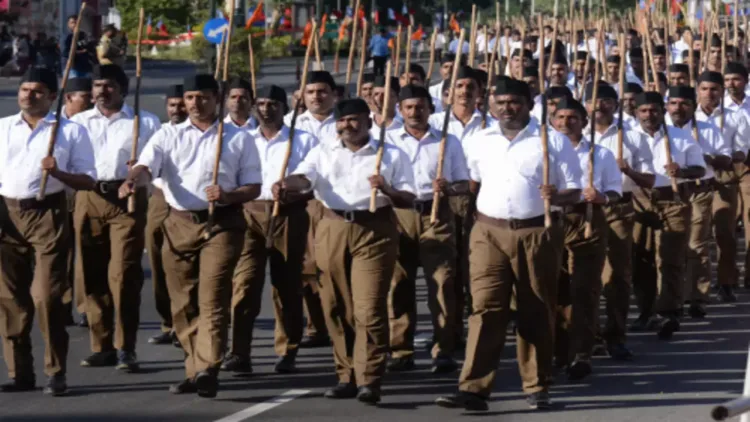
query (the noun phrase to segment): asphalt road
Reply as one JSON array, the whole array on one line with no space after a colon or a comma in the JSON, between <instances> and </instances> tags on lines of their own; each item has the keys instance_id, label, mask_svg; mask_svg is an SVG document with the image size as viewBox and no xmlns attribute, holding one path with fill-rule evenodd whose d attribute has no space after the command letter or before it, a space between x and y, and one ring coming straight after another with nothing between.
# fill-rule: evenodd
<instances>
[{"instance_id":1,"label":"asphalt road","mask_svg":"<svg viewBox=\"0 0 750 422\"><path fill-rule=\"evenodd\" d=\"M630 335L629 345L638 356L632 363L619 363L606 358L595 358L593 375L582 383L570 384L561 375L552 390L555 409L550 412L532 412L526 407L515 362L515 345L511 336L507 342L488 413L481 417L435 407L432 402L437 396L454 392L458 374L436 376L429 373L429 356L419 348L417 371L403 375L388 374L384 382L383 401L378 407L367 407L355 401L332 401L321 397L325 389L335 384L331 349L327 348L302 350L299 357L300 374L279 376L273 373L273 319L268 288L264 293L262 313L256 325L253 355L255 374L246 378L222 373L219 396L212 400L192 396L172 396L167 392L168 385L183 379L182 352L174 347L149 345L146 340L160 329L148 280L142 291L141 326L137 351L143 368L139 374L121 374L111 368L80 368L78 363L90 353L87 329L71 327L68 378L71 393L66 397L52 398L42 395L41 391L13 394L0 394L0 421L111 421L218 421L225 422L254 421L284 421L325 422L335 420L359 422L423 422L471 420L590 422L661 421L679 422L708 421L712 406L741 395L750 333L750 293L740 290L738 303L731 304L711 304L706 320L686 320L672 341L662 342L652 333ZM144 107L163 116L161 93L168 84L173 83L192 71L187 67L162 64L148 69L144 81ZM17 81L0 79L0 116L16 112L13 94ZM425 303L426 289L420 280L420 313L419 338L422 343L430 335L429 318ZM262 75L259 85L267 78L279 78L294 83L294 61ZM44 381L42 369L43 345L35 325L33 337L39 387ZM6 373L0 369L0 383L6 380Z\"/></svg>"}]
</instances>

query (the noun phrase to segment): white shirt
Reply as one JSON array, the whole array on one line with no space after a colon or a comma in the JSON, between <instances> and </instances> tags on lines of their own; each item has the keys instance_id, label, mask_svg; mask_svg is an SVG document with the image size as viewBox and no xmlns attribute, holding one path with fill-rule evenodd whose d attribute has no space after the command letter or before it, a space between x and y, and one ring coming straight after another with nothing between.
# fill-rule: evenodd
<instances>
[{"instance_id":1,"label":"white shirt","mask_svg":"<svg viewBox=\"0 0 750 422\"><path fill-rule=\"evenodd\" d=\"M162 182L161 178L156 177L152 177L152 184L155 188L162 189ZM171 121L166 122L162 123L162 127L167 126L177 126Z\"/></svg>"},{"instance_id":2,"label":"white shirt","mask_svg":"<svg viewBox=\"0 0 750 422\"><path fill-rule=\"evenodd\" d=\"M622 159L636 172L648 174L654 174L653 161L653 157L645 135L641 132L635 131L628 129L624 126L623 137ZM616 159L618 147L617 124L613 123L609 128L602 133L595 132L595 143L611 151ZM621 176L623 192L633 192L638 186L630 177L619 171ZM583 132L590 134L590 127ZM588 142L590 137L584 137Z\"/></svg>"},{"instance_id":3,"label":"white shirt","mask_svg":"<svg viewBox=\"0 0 750 422\"><path fill-rule=\"evenodd\" d=\"M163 126L145 147L136 165L144 166L148 168L153 178L160 177L166 202L175 209L196 211L208 209L205 188L212 184L218 129L218 121L204 132L199 129L189 120L174 126ZM217 183L224 191L231 191L240 186L261 183L261 163L256 146L249 134L230 125L225 125L222 143L222 152Z\"/></svg>"},{"instance_id":4,"label":"white shirt","mask_svg":"<svg viewBox=\"0 0 750 422\"><path fill-rule=\"evenodd\" d=\"M225 124L229 124L237 128L243 129L249 131L256 129L258 127L258 123L254 117L250 116L243 125L239 125L233 120L228 113L224 120Z\"/></svg>"},{"instance_id":5,"label":"white shirt","mask_svg":"<svg viewBox=\"0 0 750 422\"><path fill-rule=\"evenodd\" d=\"M332 142L336 143L338 136L336 129L336 120L332 114L322 121L316 119L308 110L304 113L298 115L295 126L295 130L301 130L315 136L320 143Z\"/></svg>"},{"instance_id":6,"label":"white shirt","mask_svg":"<svg viewBox=\"0 0 750 422\"><path fill-rule=\"evenodd\" d=\"M441 81L437 83L430 86L428 90L430 94L433 99L433 103L437 106L437 104L442 104L442 88L444 84L444 83L443 79Z\"/></svg>"},{"instance_id":7,"label":"white shirt","mask_svg":"<svg viewBox=\"0 0 750 422\"><path fill-rule=\"evenodd\" d=\"M260 196L256 199L263 200L273 200L272 187L279 179L281 175L281 167L285 158L289 140L290 128L284 125L278 133L270 140L265 137L259 128L250 131L250 134L253 138L260 157L262 173L262 187ZM292 141L292 149L287 168L286 174L291 174L297 167L308 153L318 144L318 140L308 133L295 129L294 138Z\"/></svg>"},{"instance_id":8,"label":"white shirt","mask_svg":"<svg viewBox=\"0 0 750 422\"><path fill-rule=\"evenodd\" d=\"M673 126L668 126L670 141L670 150L673 162L677 164L682 168L694 166L706 167L701 147L694 141L690 132ZM645 132L641 126L637 126L634 130L644 134L653 155L653 164L656 178L654 187L660 187L671 186L671 179L664 167L667 163L663 129L661 129L652 136Z\"/></svg>"},{"instance_id":9,"label":"white shirt","mask_svg":"<svg viewBox=\"0 0 750 422\"><path fill-rule=\"evenodd\" d=\"M690 132L692 138L701 148L704 155L723 155L731 157L732 151L729 145L720 133L719 128L710 122L704 121L697 121L697 131L693 131L693 122L689 121L681 128ZM712 166L706 164L706 168L705 175L700 179L713 179L715 174ZM665 118L668 125L674 125L670 115L668 113ZM697 133L698 139L694 139Z\"/></svg>"},{"instance_id":10,"label":"white shirt","mask_svg":"<svg viewBox=\"0 0 750 422\"><path fill-rule=\"evenodd\" d=\"M94 151L98 178L102 181L108 181L121 180L127 177L129 168L127 163L130 159L133 140L133 127L134 111L128 104L123 104L122 109L108 118L102 114L97 106L73 116L72 121L84 126L88 131ZM162 126L157 116L146 111L140 111L139 133L136 158L138 157L153 134Z\"/></svg>"},{"instance_id":11,"label":"white shirt","mask_svg":"<svg viewBox=\"0 0 750 422\"><path fill-rule=\"evenodd\" d=\"M721 133L732 151L740 151L747 154L750 147L750 111L740 108L736 111L732 112L725 109L724 120L724 127ZM721 128L721 109L718 107L712 112L710 116L706 114L702 107L698 106L695 113L696 120L701 121L709 121L714 124L717 128Z\"/></svg>"},{"instance_id":12,"label":"white shirt","mask_svg":"<svg viewBox=\"0 0 750 422\"><path fill-rule=\"evenodd\" d=\"M433 199L433 189L432 184L437 176L437 170L441 137L441 131L431 126L425 135L419 140L407 132L404 126L387 132L387 142L396 146L406 153L413 168L417 201L427 201ZM450 183L469 180L469 175L463 151L459 140L454 135L448 135L446 139L442 178Z\"/></svg>"},{"instance_id":13,"label":"white shirt","mask_svg":"<svg viewBox=\"0 0 750 422\"><path fill-rule=\"evenodd\" d=\"M750 111L750 96L745 95L741 104L737 104L727 92L724 98L724 105L725 109L730 111L735 112L741 108L743 108Z\"/></svg>"},{"instance_id":14,"label":"white shirt","mask_svg":"<svg viewBox=\"0 0 750 422\"><path fill-rule=\"evenodd\" d=\"M463 142L467 137L481 130L482 128L482 115L478 110L474 109L472 116L465 126L455 115L452 110L449 117L448 128L447 132ZM440 113L434 113L429 118L429 125L442 131L445 117L445 112Z\"/></svg>"},{"instance_id":15,"label":"white shirt","mask_svg":"<svg viewBox=\"0 0 750 422\"><path fill-rule=\"evenodd\" d=\"M539 133L539 124L533 120L511 141L506 138L498 125L493 125L475 134L467 141L471 144L482 144L481 148L466 148L468 165L471 179L482 184L477 199L477 211L494 218L513 219L525 219L544 215L544 203L538 187L543 183L543 158L541 138L535 133ZM580 189L581 171L577 156L569 140L564 136L551 131L548 140L548 145L550 172L550 184L556 185L559 190L568 189Z\"/></svg>"},{"instance_id":16,"label":"white shirt","mask_svg":"<svg viewBox=\"0 0 750 422\"><path fill-rule=\"evenodd\" d=\"M371 136L375 139L379 141L381 128L376 122L375 117L375 113L371 112L370 117L372 121L372 125L370 131ZM397 115L393 119L386 129L386 131L397 129L403 127L403 118Z\"/></svg>"},{"instance_id":17,"label":"white shirt","mask_svg":"<svg viewBox=\"0 0 750 422\"><path fill-rule=\"evenodd\" d=\"M621 195L622 193L622 177L614 155L609 149L599 145L595 145L594 152L594 164L593 185L596 190L603 193L610 191L616 192ZM578 158L581 170L581 176L580 184L582 188L589 187L589 154L591 143L584 137L574 149Z\"/></svg>"},{"instance_id":18,"label":"white shirt","mask_svg":"<svg viewBox=\"0 0 750 422\"><path fill-rule=\"evenodd\" d=\"M55 115L49 112L33 131L20 113L0 119L0 195L7 198L20 199L34 198L39 191L42 177L41 161L47 156L47 150ZM94 179L97 177L93 149L88 134L83 127L63 118L60 123L53 152L58 168L67 173L84 174ZM45 192L49 194L61 192L65 189L65 185L53 177L49 177Z\"/></svg>"},{"instance_id":19,"label":"white shirt","mask_svg":"<svg viewBox=\"0 0 750 422\"><path fill-rule=\"evenodd\" d=\"M342 211L368 210L370 205L371 187L368 178L374 174L378 145L377 141L371 137L367 145L355 152L345 147L341 141L335 142L321 143L314 148L297 168L293 174L304 175L310 182L316 198L322 202L327 208ZM394 189L415 193L413 172L405 152L385 142L380 173ZM390 205L390 199L379 190L375 201L378 208Z\"/></svg>"}]
</instances>

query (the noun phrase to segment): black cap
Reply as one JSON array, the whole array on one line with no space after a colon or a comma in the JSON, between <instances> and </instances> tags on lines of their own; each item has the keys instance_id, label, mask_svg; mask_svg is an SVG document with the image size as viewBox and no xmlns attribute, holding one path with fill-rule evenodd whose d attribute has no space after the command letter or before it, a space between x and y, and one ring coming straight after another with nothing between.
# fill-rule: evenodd
<instances>
[{"instance_id":1,"label":"black cap","mask_svg":"<svg viewBox=\"0 0 750 422\"><path fill-rule=\"evenodd\" d=\"M664 45L657 45L653 47L653 55L656 56L665 56L666 54L666 49Z\"/></svg>"},{"instance_id":2,"label":"black cap","mask_svg":"<svg viewBox=\"0 0 750 422\"><path fill-rule=\"evenodd\" d=\"M55 72L46 68L36 67L31 67L26 72L21 79L21 83L33 82L38 83L42 83L52 92L58 92L58 83L57 76Z\"/></svg>"},{"instance_id":3,"label":"black cap","mask_svg":"<svg viewBox=\"0 0 750 422\"><path fill-rule=\"evenodd\" d=\"M531 97L530 89L528 84L522 81L514 79L504 79L500 80L496 83L494 95L511 95L523 97L530 101Z\"/></svg>"},{"instance_id":4,"label":"black cap","mask_svg":"<svg viewBox=\"0 0 750 422\"><path fill-rule=\"evenodd\" d=\"M455 54L451 53L445 53L447 54L443 54L441 60L441 64L450 63L454 63L455 61Z\"/></svg>"},{"instance_id":5,"label":"black cap","mask_svg":"<svg viewBox=\"0 0 750 422\"><path fill-rule=\"evenodd\" d=\"M573 97L573 95L569 88L565 86L550 86L545 92L545 99L554 99L568 97Z\"/></svg>"},{"instance_id":6,"label":"black cap","mask_svg":"<svg viewBox=\"0 0 750 422\"><path fill-rule=\"evenodd\" d=\"M659 83L663 85L667 84L667 78L665 74L661 72L657 72L656 76L658 77ZM654 82L654 77L653 72L648 72L647 77L648 82Z\"/></svg>"},{"instance_id":7,"label":"black cap","mask_svg":"<svg viewBox=\"0 0 750 422\"><path fill-rule=\"evenodd\" d=\"M669 88L668 94L670 99L674 98L678 98L690 100L695 104L696 98L695 88L688 86L673 86Z\"/></svg>"},{"instance_id":8,"label":"black cap","mask_svg":"<svg viewBox=\"0 0 750 422\"><path fill-rule=\"evenodd\" d=\"M424 98L428 100L431 105L432 103L432 99L431 95L427 89L421 86L409 84L400 89L398 100L399 102L407 99L420 98Z\"/></svg>"},{"instance_id":9,"label":"black cap","mask_svg":"<svg viewBox=\"0 0 750 422\"><path fill-rule=\"evenodd\" d=\"M95 66L93 73L92 80L113 80L122 88L123 93L127 91L129 82L128 78L123 70L120 66L112 64L104 64L106 65Z\"/></svg>"},{"instance_id":10,"label":"black cap","mask_svg":"<svg viewBox=\"0 0 750 422\"><path fill-rule=\"evenodd\" d=\"M736 62L728 62L724 70L724 75L735 74L740 74L743 78L747 79L748 75L747 69L742 63Z\"/></svg>"},{"instance_id":11,"label":"black cap","mask_svg":"<svg viewBox=\"0 0 750 422\"><path fill-rule=\"evenodd\" d=\"M251 96L253 95L252 91L252 87L249 81L238 77L234 77L229 80L227 87L228 90L235 89L243 89L247 91Z\"/></svg>"},{"instance_id":12,"label":"black cap","mask_svg":"<svg viewBox=\"0 0 750 422\"><path fill-rule=\"evenodd\" d=\"M670 73L683 73L688 74L690 70L689 69L689 65L685 63L676 63L670 65L669 70Z\"/></svg>"},{"instance_id":13,"label":"black cap","mask_svg":"<svg viewBox=\"0 0 750 422\"><path fill-rule=\"evenodd\" d=\"M578 112L581 116L581 118L587 118L587 112L581 103L571 97L563 97L557 104L556 112L563 110L573 110Z\"/></svg>"},{"instance_id":14,"label":"black cap","mask_svg":"<svg viewBox=\"0 0 750 422\"><path fill-rule=\"evenodd\" d=\"M610 85L604 81L598 81L597 96L598 99L613 99L616 101L618 97L616 90ZM585 90L585 95L584 97L586 101L591 101L593 98L593 90L594 86L593 83L588 83Z\"/></svg>"},{"instance_id":15,"label":"black cap","mask_svg":"<svg viewBox=\"0 0 750 422\"><path fill-rule=\"evenodd\" d=\"M539 74L538 69L538 67L534 67L528 66L523 68L522 78L523 77L533 77L538 78Z\"/></svg>"},{"instance_id":16,"label":"black cap","mask_svg":"<svg viewBox=\"0 0 750 422\"><path fill-rule=\"evenodd\" d=\"M390 89L398 94L400 90L400 85L398 77L390 77ZM386 78L382 75L378 75L375 79L374 83L374 87L386 87Z\"/></svg>"},{"instance_id":17,"label":"black cap","mask_svg":"<svg viewBox=\"0 0 750 422\"><path fill-rule=\"evenodd\" d=\"M575 60L585 60L587 59L589 55L588 52L584 51L578 51L575 56Z\"/></svg>"},{"instance_id":18,"label":"black cap","mask_svg":"<svg viewBox=\"0 0 750 422\"><path fill-rule=\"evenodd\" d=\"M711 47L721 47L722 43L721 42L721 38L718 36L719 35L714 33L712 36L710 44Z\"/></svg>"},{"instance_id":19,"label":"black cap","mask_svg":"<svg viewBox=\"0 0 750 422\"><path fill-rule=\"evenodd\" d=\"M633 47L635 48L631 48L629 52L629 56L631 59L634 58L643 58L643 50L639 47Z\"/></svg>"},{"instance_id":20,"label":"black cap","mask_svg":"<svg viewBox=\"0 0 750 422\"><path fill-rule=\"evenodd\" d=\"M517 49L514 49L511 55L511 58L521 56L524 58L532 59L533 58L533 54L530 50L526 49L520 50L522 49L515 48Z\"/></svg>"},{"instance_id":21,"label":"black cap","mask_svg":"<svg viewBox=\"0 0 750 422\"><path fill-rule=\"evenodd\" d=\"M606 58L606 62L609 63L617 63L619 64L621 60L620 55L611 55Z\"/></svg>"},{"instance_id":22,"label":"black cap","mask_svg":"<svg viewBox=\"0 0 750 422\"><path fill-rule=\"evenodd\" d=\"M457 72L457 80L466 79L472 79L476 81L477 80L477 76L475 72L471 67L467 66L460 66Z\"/></svg>"},{"instance_id":23,"label":"black cap","mask_svg":"<svg viewBox=\"0 0 750 422\"><path fill-rule=\"evenodd\" d=\"M375 79L375 77L374 73L367 73L363 74L363 84L368 83L374 83Z\"/></svg>"},{"instance_id":24,"label":"black cap","mask_svg":"<svg viewBox=\"0 0 750 422\"><path fill-rule=\"evenodd\" d=\"M332 90L335 90L336 84L333 78L329 72L325 71L313 71L308 74L307 84L313 84L322 83L326 84L330 86Z\"/></svg>"},{"instance_id":25,"label":"black cap","mask_svg":"<svg viewBox=\"0 0 750 422\"><path fill-rule=\"evenodd\" d=\"M556 56L551 58L551 63L554 64L563 64L568 67L568 61L565 56L564 52L562 52L556 51L555 55Z\"/></svg>"},{"instance_id":26,"label":"black cap","mask_svg":"<svg viewBox=\"0 0 750 422\"><path fill-rule=\"evenodd\" d=\"M364 114L369 116L370 110L367 104L363 99L359 98L355 98L351 99L347 99L339 101L334 107L334 118L339 119L346 116L357 114Z\"/></svg>"},{"instance_id":27,"label":"black cap","mask_svg":"<svg viewBox=\"0 0 750 422\"><path fill-rule=\"evenodd\" d=\"M184 90L183 89L183 85L181 84L174 84L176 85L171 85L167 88L166 97L167 98L182 98Z\"/></svg>"},{"instance_id":28,"label":"black cap","mask_svg":"<svg viewBox=\"0 0 750 422\"><path fill-rule=\"evenodd\" d=\"M636 95L635 99L637 108L643 105L652 104L656 104L662 107L664 106L664 101L663 97L659 93L652 91L642 92Z\"/></svg>"},{"instance_id":29,"label":"black cap","mask_svg":"<svg viewBox=\"0 0 750 422\"><path fill-rule=\"evenodd\" d=\"M424 69L420 64L414 63L410 63L410 65L407 73L415 73L419 75L423 79L427 78L426 77L426 73Z\"/></svg>"},{"instance_id":30,"label":"black cap","mask_svg":"<svg viewBox=\"0 0 750 422\"><path fill-rule=\"evenodd\" d=\"M68 80L65 89L66 92L91 92L92 88L92 79L85 77L80 77L78 78L73 78Z\"/></svg>"},{"instance_id":31,"label":"black cap","mask_svg":"<svg viewBox=\"0 0 750 422\"><path fill-rule=\"evenodd\" d=\"M282 88L276 85L271 85L269 86L265 86L258 90L257 97L258 99L262 98L277 101L285 105L287 104L287 95L286 91Z\"/></svg>"},{"instance_id":32,"label":"black cap","mask_svg":"<svg viewBox=\"0 0 750 422\"><path fill-rule=\"evenodd\" d=\"M183 88L184 92L197 91L202 91L209 90L217 94L219 90L219 86L213 75L207 74L198 74L192 76L186 77L183 82Z\"/></svg>"},{"instance_id":33,"label":"black cap","mask_svg":"<svg viewBox=\"0 0 750 422\"><path fill-rule=\"evenodd\" d=\"M699 75L698 79L698 83L707 82L715 83L723 86L724 83L723 76L721 73L713 71L705 71Z\"/></svg>"},{"instance_id":34,"label":"black cap","mask_svg":"<svg viewBox=\"0 0 750 422\"><path fill-rule=\"evenodd\" d=\"M636 83L631 82L627 82L625 85L624 93L633 93L638 94L644 92L642 86Z\"/></svg>"},{"instance_id":35,"label":"black cap","mask_svg":"<svg viewBox=\"0 0 750 422\"><path fill-rule=\"evenodd\" d=\"M481 69L474 69L475 78L479 84L483 86L487 84L488 73L485 71Z\"/></svg>"}]
</instances>

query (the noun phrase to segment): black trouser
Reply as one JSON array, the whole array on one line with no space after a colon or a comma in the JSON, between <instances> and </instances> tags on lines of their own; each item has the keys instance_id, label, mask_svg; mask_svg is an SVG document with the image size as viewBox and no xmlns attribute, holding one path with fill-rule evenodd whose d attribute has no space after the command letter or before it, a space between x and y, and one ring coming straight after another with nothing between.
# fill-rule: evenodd
<instances>
[{"instance_id":1,"label":"black trouser","mask_svg":"<svg viewBox=\"0 0 750 422\"><path fill-rule=\"evenodd\" d=\"M389 58L388 56L372 56L374 70L373 71L375 76L384 75L385 73L385 67L387 62Z\"/></svg>"}]
</instances>

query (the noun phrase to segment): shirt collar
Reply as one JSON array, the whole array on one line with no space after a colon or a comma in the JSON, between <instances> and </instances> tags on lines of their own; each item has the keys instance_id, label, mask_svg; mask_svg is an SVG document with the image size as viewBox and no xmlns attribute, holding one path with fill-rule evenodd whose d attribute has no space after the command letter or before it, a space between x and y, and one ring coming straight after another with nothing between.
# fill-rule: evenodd
<instances>
[{"instance_id":1,"label":"shirt collar","mask_svg":"<svg viewBox=\"0 0 750 422\"><path fill-rule=\"evenodd\" d=\"M251 130L251 135L259 138L269 143L277 141L283 141L288 139L290 130L288 126L282 124L280 130L270 139L266 138L263 134L259 126L256 128Z\"/></svg>"},{"instance_id":2,"label":"shirt collar","mask_svg":"<svg viewBox=\"0 0 750 422\"><path fill-rule=\"evenodd\" d=\"M327 117L323 120L321 121L314 117L310 111L306 110L305 112L301 114L298 118L306 119L310 119L321 124L321 125L327 123L334 121L333 113L332 113Z\"/></svg>"},{"instance_id":3,"label":"shirt collar","mask_svg":"<svg viewBox=\"0 0 750 422\"><path fill-rule=\"evenodd\" d=\"M218 119L204 132L193 124L190 117L183 122L174 126L182 131L195 130L203 134L207 134L215 130L218 130Z\"/></svg>"},{"instance_id":4,"label":"shirt collar","mask_svg":"<svg viewBox=\"0 0 750 422\"><path fill-rule=\"evenodd\" d=\"M116 113L109 117L104 116L104 115L96 105L91 109L91 113L89 117L90 119L97 118L103 118L110 119L114 117L133 118L134 114L134 111L128 104L124 103L120 111Z\"/></svg>"},{"instance_id":5,"label":"shirt collar","mask_svg":"<svg viewBox=\"0 0 750 422\"><path fill-rule=\"evenodd\" d=\"M56 120L55 113L54 115L51 111L46 114L42 120L42 122L46 123L47 124L51 124L55 122ZM28 126L28 124L23 118L23 114L24 113L20 112L15 116L15 121L13 122L15 125L19 125L23 124Z\"/></svg>"},{"instance_id":6,"label":"shirt collar","mask_svg":"<svg viewBox=\"0 0 750 422\"><path fill-rule=\"evenodd\" d=\"M248 128L253 129L257 126L255 123L255 119L251 116L250 115L243 125L239 125L235 122L234 121L228 113L224 120L225 123L229 123L239 128Z\"/></svg>"},{"instance_id":7,"label":"shirt collar","mask_svg":"<svg viewBox=\"0 0 750 422\"><path fill-rule=\"evenodd\" d=\"M425 134L421 139L417 139L409 133L407 131L405 126L401 126L397 131L397 134L400 139L403 140L410 138L416 140L420 142L433 138L437 140L441 140L441 133L435 127L429 126Z\"/></svg>"},{"instance_id":8,"label":"shirt collar","mask_svg":"<svg viewBox=\"0 0 750 422\"><path fill-rule=\"evenodd\" d=\"M373 152L377 151L378 147L379 147L379 143L374 137L370 135L368 143L361 149L356 152L357 154L364 149L369 149L373 151ZM330 143L334 150L337 149L347 149L345 145L343 140L337 138L337 142Z\"/></svg>"},{"instance_id":9,"label":"shirt collar","mask_svg":"<svg viewBox=\"0 0 750 422\"><path fill-rule=\"evenodd\" d=\"M504 134L502 130L499 125L499 122L487 127L491 130L489 134L495 134L499 135L510 142L515 142L526 138L531 136L535 136L539 135L541 128L539 121L531 117L528 123L517 135L513 140L508 139Z\"/></svg>"}]
</instances>

